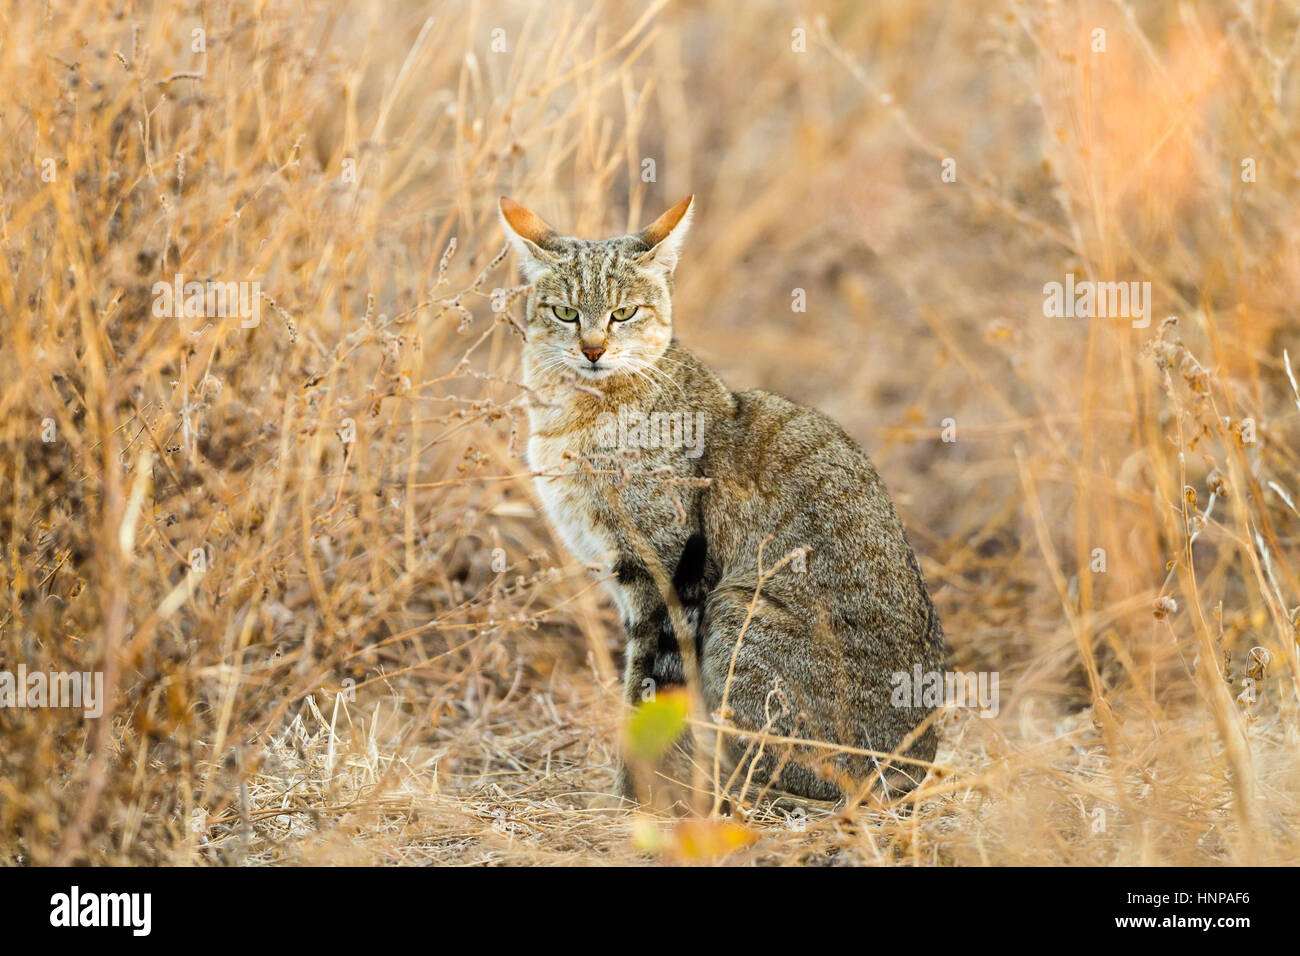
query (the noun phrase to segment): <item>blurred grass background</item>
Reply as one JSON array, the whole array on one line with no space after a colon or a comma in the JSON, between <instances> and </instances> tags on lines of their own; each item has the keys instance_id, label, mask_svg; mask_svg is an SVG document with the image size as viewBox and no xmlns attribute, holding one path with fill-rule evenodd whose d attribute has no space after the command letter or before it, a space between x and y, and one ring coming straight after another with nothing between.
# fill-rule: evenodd
<instances>
[{"instance_id":1,"label":"blurred grass background","mask_svg":"<svg viewBox=\"0 0 1300 956\"><path fill-rule=\"evenodd\" d=\"M1297 613L1297 393L1283 351L1295 362L1300 259L1299 5L1293 2L760 3L178 2L12 1L0 8L0 568L0 669L102 670L113 693L106 714L0 708L0 859L7 863L697 862L988 864L1300 863ZM952 668L1000 673L999 715L947 714L938 769L906 815L887 809L794 819L760 811L718 839L691 821L588 809L612 784L618 722L618 618L599 585L564 553L540 519L521 451L527 433L514 316L523 308L494 212L507 192L570 233L592 238L635 229L692 191L699 209L677 277L677 334L735 388L764 387L835 415L873 457L895 497L946 624ZM152 285L175 276L261 283L261 321L155 318ZM1153 320L1044 318L1043 286L1066 277L1152 283Z\"/></svg>"}]
</instances>

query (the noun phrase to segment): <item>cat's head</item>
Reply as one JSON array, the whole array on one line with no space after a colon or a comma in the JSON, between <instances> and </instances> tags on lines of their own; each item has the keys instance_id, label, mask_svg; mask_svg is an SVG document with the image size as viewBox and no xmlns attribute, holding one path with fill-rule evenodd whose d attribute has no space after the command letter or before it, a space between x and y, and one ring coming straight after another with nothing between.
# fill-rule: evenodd
<instances>
[{"instance_id":1,"label":"cat's head","mask_svg":"<svg viewBox=\"0 0 1300 956\"><path fill-rule=\"evenodd\" d=\"M662 354L672 338L672 302L673 274L693 210L693 196L682 201L638 233L594 242L560 235L534 213L504 196L500 201L501 218L507 236L518 253L522 271L533 288L527 299L526 368L534 382L569 377L593 383L635 375Z\"/></svg>"}]
</instances>

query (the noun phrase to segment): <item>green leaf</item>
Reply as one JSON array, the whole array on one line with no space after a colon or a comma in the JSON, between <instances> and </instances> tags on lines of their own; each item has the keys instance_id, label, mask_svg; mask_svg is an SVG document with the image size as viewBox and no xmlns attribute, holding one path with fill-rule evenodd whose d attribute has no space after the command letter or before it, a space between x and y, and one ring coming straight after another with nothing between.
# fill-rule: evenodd
<instances>
[{"instance_id":1,"label":"green leaf","mask_svg":"<svg viewBox=\"0 0 1300 956\"><path fill-rule=\"evenodd\" d=\"M684 729L689 709L687 695L683 690L658 693L654 699L640 703L628 718L625 728L625 744L630 755L645 760L656 760L666 752Z\"/></svg>"}]
</instances>

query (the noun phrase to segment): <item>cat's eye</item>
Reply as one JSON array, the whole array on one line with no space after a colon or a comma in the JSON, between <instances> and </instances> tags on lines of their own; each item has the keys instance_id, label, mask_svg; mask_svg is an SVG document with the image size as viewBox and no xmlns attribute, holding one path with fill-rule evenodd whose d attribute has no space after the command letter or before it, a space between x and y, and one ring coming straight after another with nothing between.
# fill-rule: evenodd
<instances>
[{"instance_id":1,"label":"cat's eye","mask_svg":"<svg viewBox=\"0 0 1300 956\"><path fill-rule=\"evenodd\" d=\"M611 320L620 322L629 320L637 313L639 306L632 305L624 307L611 311Z\"/></svg>"},{"instance_id":2,"label":"cat's eye","mask_svg":"<svg viewBox=\"0 0 1300 956\"><path fill-rule=\"evenodd\" d=\"M551 309L556 318L564 322L573 322L577 320L579 316L578 310L567 306L559 305L552 305Z\"/></svg>"}]
</instances>

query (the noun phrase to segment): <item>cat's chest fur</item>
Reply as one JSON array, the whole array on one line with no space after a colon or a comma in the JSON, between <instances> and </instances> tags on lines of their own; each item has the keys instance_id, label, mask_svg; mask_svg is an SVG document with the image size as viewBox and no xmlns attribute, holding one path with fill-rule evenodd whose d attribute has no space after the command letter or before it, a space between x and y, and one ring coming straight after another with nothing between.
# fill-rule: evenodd
<instances>
[{"instance_id":1,"label":"cat's chest fur","mask_svg":"<svg viewBox=\"0 0 1300 956\"><path fill-rule=\"evenodd\" d=\"M568 551L580 561L610 576L622 562L641 563L642 559L629 544L629 536L659 554L658 559L672 561L673 541L685 534L671 500L655 483L646 481L643 474L665 464L666 453L649 449L631 460L619 455L593 421L589 424L569 418L561 424L539 417L533 419L533 432L527 447L527 458L545 514ZM635 621L644 611L620 581L611 576L605 583L625 622Z\"/></svg>"},{"instance_id":2,"label":"cat's chest fur","mask_svg":"<svg viewBox=\"0 0 1300 956\"><path fill-rule=\"evenodd\" d=\"M609 572L618 560L618 544L611 522L608 505L603 496L601 476L588 473L573 456L591 454L594 436L589 429L575 428L559 434L534 434L528 442L528 463L535 474L534 485L548 518L571 553L581 561Z\"/></svg>"}]
</instances>

